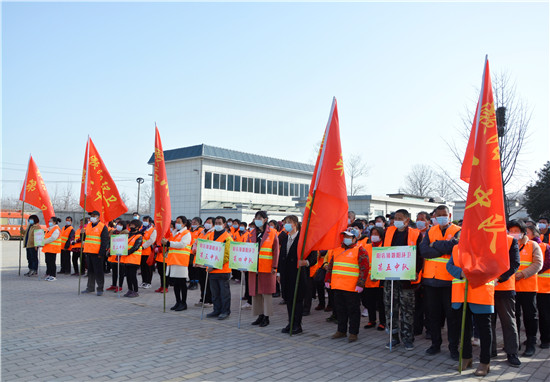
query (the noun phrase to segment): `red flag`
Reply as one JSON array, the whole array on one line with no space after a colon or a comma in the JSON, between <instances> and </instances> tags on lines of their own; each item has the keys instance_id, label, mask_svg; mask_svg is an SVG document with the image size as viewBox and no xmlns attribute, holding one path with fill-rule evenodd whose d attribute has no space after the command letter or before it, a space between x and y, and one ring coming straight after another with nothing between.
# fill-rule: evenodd
<instances>
[{"instance_id":1,"label":"red flag","mask_svg":"<svg viewBox=\"0 0 550 382\"><path fill-rule=\"evenodd\" d=\"M51 217L55 216L54 209L41 174L31 155L29 161L24 184L20 194L20 200L36 207L42 210L45 221L48 222Z\"/></svg>"},{"instance_id":2,"label":"red flag","mask_svg":"<svg viewBox=\"0 0 550 382\"><path fill-rule=\"evenodd\" d=\"M477 287L495 279L509 269L509 261L502 180L498 137L493 94L488 61L486 57L480 97L478 103L461 171L461 179L469 183L468 193L458 250L458 255L454 260L455 264L462 268L466 277L473 287Z\"/></svg>"},{"instance_id":3,"label":"red flag","mask_svg":"<svg viewBox=\"0 0 550 382\"><path fill-rule=\"evenodd\" d=\"M329 118L317 159L309 191L304 214L302 227L299 238L298 251L300 258L308 256L311 251L331 249L337 247L341 244L340 232L346 229L347 223L348 203L340 138L339 124L336 98L334 98Z\"/></svg>"},{"instance_id":4,"label":"red flag","mask_svg":"<svg viewBox=\"0 0 550 382\"><path fill-rule=\"evenodd\" d=\"M168 184L165 165L164 156L161 140L158 129L155 124L155 151L154 174L155 215L154 220L157 231L157 244L160 245L161 239L164 237L168 238L170 234L171 211L171 207Z\"/></svg>"},{"instance_id":5,"label":"red flag","mask_svg":"<svg viewBox=\"0 0 550 382\"><path fill-rule=\"evenodd\" d=\"M88 138L83 168L83 172L81 186L80 205L88 212L96 210L100 213L100 219L105 222L110 221L120 216L128 211L128 209L122 200L115 184L91 139L92 138Z\"/></svg>"}]
</instances>

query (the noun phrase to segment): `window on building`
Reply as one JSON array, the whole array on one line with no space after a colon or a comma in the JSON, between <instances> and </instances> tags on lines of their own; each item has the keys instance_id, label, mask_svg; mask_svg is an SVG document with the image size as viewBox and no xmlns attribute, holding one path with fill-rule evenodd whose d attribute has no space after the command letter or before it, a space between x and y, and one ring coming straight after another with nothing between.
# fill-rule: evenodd
<instances>
[{"instance_id":1,"label":"window on building","mask_svg":"<svg viewBox=\"0 0 550 382\"><path fill-rule=\"evenodd\" d=\"M383 216L385 215L383 210L374 210L374 214L375 218L377 216Z\"/></svg>"},{"instance_id":2,"label":"window on building","mask_svg":"<svg viewBox=\"0 0 550 382\"><path fill-rule=\"evenodd\" d=\"M207 189L211 189L212 187L212 173L210 172L205 172L205 178L204 183L205 181L205 186L203 186Z\"/></svg>"},{"instance_id":3,"label":"window on building","mask_svg":"<svg viewBox=\"0 0 550 382\"><path fill-rule=\"evenodd\" d=\"M284 182L284 196L289 196L289 182Z\"/></svg>"},{"instance_id":4,"label":"window on building","mask_svg":"<svg viewBox=\"0 0 550 382\"><path fill-rule=\"evenodd\" d=\"M233 191L234 187L234 176L232 175L228 175L227 178L227 190L229 191Z\"/></svg>"},{"instance_id":5,"label":"window on building","mask_svg":"<svg viewBox=\"0 0 550 382\"><path fill-rule=\"evenodd\" d=\"M303 197L307 196L305 194L305 186L304 184L300 184L300 195L298 196Z\"/></svg>"},{"instance_id":6,"label":"window on building","mask_svg":"<svg viewBox=\"0 0 550 382\"><path fill-rule=\"evenodd\" d=\"M266 194L266 181L265 179L261 179L261 194Z\"/></svg>"},{"instance_id":7,"label":"window on building","mask_svg":"<svg viewBox=\"0 0 550 382\"><path fill-rule=\"evenodd\" d=\"M269 180L267 182L267 194L272 194L273 192L273 182Z\"/></svg>"},{"instance_id":8,"label":"window on building","mask_svg":"<svg viewBox=\"0 0 550 382\"><path fill-rule=\"evenodd\" d=\"M283 183L284 182L280 181L278 183L278 194L279 196L283 196Z\"/></svg>"},{"instance_id":9,"label":"window on building","mask_svg":"<svg viewBox=\"0 0 550 382\"><path fill-rule=\"evenodd\" d=\"M242 179L242 192L247 192L248 190L248 178L244 177Z\"/></svg>"},{"instance_id":10,"label":"window on building","mask_svg":"<svg viewBox=\"0 0 550 382\"><path fill-rule=\"evenodd\" d=\"M235 175L234 186L234 191L239 192L241 188L241 177Z\"/></svg>"},{"instance_id":11,"label":"window on building","mask_svg":"<svg viewBox=\"0 0 550 382\"><path fill-rule=\"evenodd\" d=\"M290 186L290 196L294 196L294 184L291 183Z\"/></svg>"},{"instance_id":12,"label":"window on building","mask_svg":"<svg viewBox=\"0 0 550 382\"><path fill-rule=\"evenodd\" d=\"M252 178L248 178L248 192L254 192L254 179Z\"/></svg>"},{"instance_id":13,"label":"window on building","mask_svg":"<svg viewBox=\"0 0 550 382\"><path fill-rule=\"evenodd\" d=\"M273 195L277 195L278 191L277 193L278 188L277 185L278 185L277 181L273 181L273 189L272 193Z\"/></svg>"},{"instance_id":14,"label":"window on building","mask_svg":"<svg viewBox=\"0 0 550 382\"><path fill-rule=\"evenodd\" d=\"M309 185L306 184L305 187L305 196L308 196L309 194Z\"/></svg>"},{"instance_id":15,"label":"window on building","mask_svg":"<svg viewBox=\"0 0 550 382\"><path fill-rule=\"evenodd\" d=\"M220 185L220 189L225 190L226 188L226 183L227 175L223 174L221 176Z\"/></svg>"},{"instance_id":16,"label":"window on building","mask_svg":"<svg viewBox=\"0 0 550 382\"><path fill-rule=\"evenodd\" d=\"M254 180L254 193L255 193L259 194L260 192L260 179L256 178Z\"/></svg>"},{"instance_id":17,"label":"window on building","mask_svg":"<svg viewBox=\"0 0 550 382\"><path fill-rule=\"evenodd\" d=\"M213 184L213 188L215 189L219 189L220 187L220 174L213 174L213 180L214 178Z\"/></svg>"}]
</instances>

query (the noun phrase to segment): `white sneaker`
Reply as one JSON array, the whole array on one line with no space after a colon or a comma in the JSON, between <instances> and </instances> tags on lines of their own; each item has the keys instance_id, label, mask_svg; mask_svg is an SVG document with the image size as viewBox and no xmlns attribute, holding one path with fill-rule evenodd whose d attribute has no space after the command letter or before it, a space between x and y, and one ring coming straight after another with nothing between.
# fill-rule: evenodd
<instances>
[{"instance_id":1,"label":"white sneaker","mask_svg":"<svg viewBox=\"0 0 550 382\"><path fill-rule=\"evenodd\" d=\"M148 289L151 288L151 284L145 283L144 283L143 287L144 289Z\"/></svg>"},{"instance_id":2,"label":"white sneaker","mask_svg":"<svg viewBox=\"0 0 550 382\"><path fill-rule=\"evenodd\" d=\"M243 304L241 308L244 309L249 309L253 306L247 302L244 304Z\"/></svg>"},{"instance_id":3,"label":"white sneaker","mask_svg":"<svg viewBox=\"0 0 550 382\"><path fill-rule=\"evenodd\" d=\"M365 308L364 308L361 314L363 317L368 317L368 310Z\"/></svg>"},{"instance_id":4,"label":"white sneaker","mask_svg":"<svg viewBox=\"0 0 550 382\"><path fill-rule=\"evenodd\" d=\"M472 340L472 346L480 346L480 340L479 338L475 338L475 336Z\"/></svg>"},{"instance_id":5,"label":"white sneaker","mask_svg":"<svg viewBox=\"0 0 550 382\"><path fill-rule=\"evenodd\" d=\"M144 288L145 284L145 282L144 284L143 282L139 284L139 288Z\"/></svg>"},{"instance_id":6,"label":"white sneaker","mask_svg":"<svg viewBox=\"0 0 550 382\"><path fill-rule=\"evenodd\" d=\"M48 281L55 281L58 279L56 277L50 276Z\"/></svg>"}]
</instances>

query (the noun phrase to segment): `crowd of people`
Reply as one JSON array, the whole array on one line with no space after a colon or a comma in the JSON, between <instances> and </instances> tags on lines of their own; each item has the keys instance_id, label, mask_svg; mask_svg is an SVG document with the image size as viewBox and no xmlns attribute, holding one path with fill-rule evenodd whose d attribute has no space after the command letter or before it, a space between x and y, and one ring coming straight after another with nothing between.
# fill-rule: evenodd
<instances>
[{"instance_id":1,"label":"crowd of people","mask_svg":"<svg viewBox=\"0 0 550 382\"><path fill-rule=\"evenodd\" d=\"M340 233L341 245L302 255L297 252L301 226L297 216L289 215L280 222L268 219L266 211L258 211L250 223L218 216L205 219L179 216L172 222L170 238L163 238L157 246L157 233L153 218L135 213L131 221L117 220L104 224L98 211L91 212L89 218L74 228L72 218L67 217L62 228L60 219L53 217L49 220L42 249L45 254L47 268L45 280L55 281L58 273L87 276L87 286L81 293L103 295L103 290L122 294L125 278L127 285L126 298L139 297L139 288L150 289L155 271L160 275L160 287L154 292L167 293L173 288L175 303L170 309L174 311L187 310L187 290L200 288L202 298L194 305L213 308L207 318L226 319L231 315L230 279L246 283L242 308L251 308L256 319L250 324L266 327L273 312L273 296L282 297L281 304L287 305L288 323L281 333L302 334L302 319L311 313L313 298L318 300L315 310L331 312L327 320L338 324L332 339L346 338L350 343L358 340L361 316L369 317L364 329L375 329L392 334L386 348L402 345L407 350L413 350L415 337L423 334L432 341L426 355L440 354L443 343L442 329L446 321L449 356L458 361L465 286L465 274L452 260L457 256L462 222L453 223L447 206L441 205L431 212L419 212L413 220L407 209L401 209L387 216L378 216L373 220L357 219L352 210L348 214L348 228ZM491 358L497 356L496 319L501 321L504 346L508 365L520 367L519 351L523 348L522 358L534 355L538 333L542 350L550 348L550 234L548 218L540 218L537 223L530 220L510 220L507 225L510 268L495 280L477 288L468 287L462 370L472 367L472 345L480 345L480 362L475 372L478 376L487 375ZM416 246L416 279L388 282L371 278L373 247ZM242 272L229 268L229 245L230 241L258 243L258 272ZM198 238L225 244L223 267L218 270L195 263ZM40 227L38 215L31 215L23 235L28 261L28 277L37 276L38 252L33 233ZM110 255L110 235L128 234L128 256ZM105 273L112 276L110 287L104 289ZM523 321L527 338L521 343L520 330ZM56 255L60 254L61 270L56 270ZM138 271L142 281L138 285Z\"/></svg>"}]
</instances>

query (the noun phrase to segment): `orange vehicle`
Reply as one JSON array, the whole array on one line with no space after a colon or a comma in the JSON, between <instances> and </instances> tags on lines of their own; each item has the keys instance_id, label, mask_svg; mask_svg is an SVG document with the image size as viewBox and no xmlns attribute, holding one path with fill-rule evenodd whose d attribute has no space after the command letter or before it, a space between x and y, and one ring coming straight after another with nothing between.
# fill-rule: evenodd
<instances>
[{"instance_id":1,"label":"orange vehicle","mask_svg":"<svg viewBox=\"0 0 550 382\"><path fill-rule=\"evenodd\" d=\"M0 213L0 238L3 240L9 240L12 238L20 238L21 218L21 211L14 211L2 210ZM23 229L26 229L27 225L27 221L30 215L31 214L24 213Z\"/></svg>"}]
</instances>

